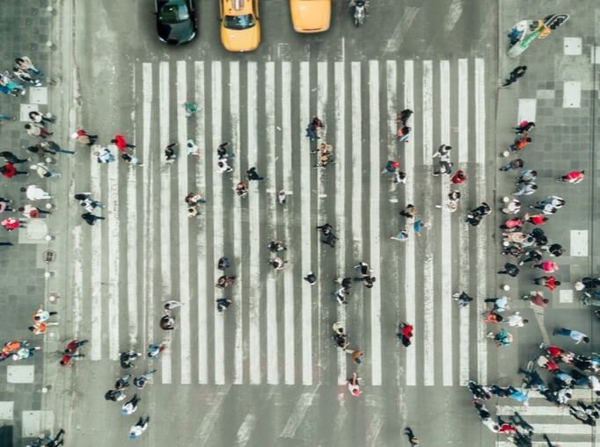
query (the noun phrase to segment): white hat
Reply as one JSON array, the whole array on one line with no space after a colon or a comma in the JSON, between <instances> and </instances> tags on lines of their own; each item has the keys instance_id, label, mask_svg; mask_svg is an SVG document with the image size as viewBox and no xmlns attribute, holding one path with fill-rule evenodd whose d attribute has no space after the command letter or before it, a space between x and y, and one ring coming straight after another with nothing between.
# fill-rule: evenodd
<instances>
[{"instance_id":1,"label":"white hat","mask_svg":"<svg viewBox=\"0 0 600 447\"><path fill-rule=\"evenodd\" d=\"M75 139L79 136L78 133L79 132L73 132L75 133L71 134L71 138L74 139Z\"/></svg>"}]
</instances>

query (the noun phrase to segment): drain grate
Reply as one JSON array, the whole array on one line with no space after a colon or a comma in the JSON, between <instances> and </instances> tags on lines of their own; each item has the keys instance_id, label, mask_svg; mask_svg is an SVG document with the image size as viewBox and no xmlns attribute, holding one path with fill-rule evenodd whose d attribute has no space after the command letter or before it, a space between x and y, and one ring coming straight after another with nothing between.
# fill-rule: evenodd
<instances>
[{"instance_id":1,"label":"drain grate","mask_svg":"<svg viewBox=\"0 0 600 447\"><path fill-rule=\"evenodd\" d=\"M51 250L48 250L44 252L42 256L43 260L43 262L48 263L54 262L56 259L56 252L55 252Z\"/></svg>"}]
</instances>

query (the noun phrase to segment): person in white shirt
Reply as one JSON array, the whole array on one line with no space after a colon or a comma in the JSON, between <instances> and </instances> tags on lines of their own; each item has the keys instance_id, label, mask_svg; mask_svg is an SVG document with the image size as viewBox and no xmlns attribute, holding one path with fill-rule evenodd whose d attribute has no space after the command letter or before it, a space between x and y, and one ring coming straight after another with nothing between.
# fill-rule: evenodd
<instances>
[{"instance_id":1,"label":"person in white shirt","mask_svg":"<svg viewBox=\"0 0 600 447\"><path fill-rule=\"evenodd\" d=\"M129 438L131 439L135 439L142 435L147 429L149 424L149 416L145 418L141 417L140 418L136 424L131 427L129 434Z\"/></svg>"},{"instance_id":2,"label":"person in white shirt","mask_svg":"<svg viewBox=\"0 0 600 447\"><path fill-rule=\"evenodd\" d=\"M42 214L51 214L51 212L49 211L44 210L40 208L28 204L18 208L18 211L22 212L23 216L27 217L28 218L37 218Z\"/></svg>"},{"instance_id":3,"label":"person in white shirt","mask_svg":"<svg viewBox=\"0 0 600 447\"><path fill-rule=\"evenodd\" d=\"M519 313L520 312L515 312L515 313L511 315L503 321L503 323L507 323L509 326L514 327L522 327L529 322L528 320L523 318Z\"/></svg>"},{"instance_id":4,"label":"person in white shirt","mask_svg":"<svg viewBox=\"0 0 600 447\"><path fill-rule=\"evenodd\" d=\"M52 199L51 195L42 189L35 185L30 185L27 187L22 187L20 192L25 192L28 199L33 201L38 200L47 200Z\"/></svg>"}]
</instances>

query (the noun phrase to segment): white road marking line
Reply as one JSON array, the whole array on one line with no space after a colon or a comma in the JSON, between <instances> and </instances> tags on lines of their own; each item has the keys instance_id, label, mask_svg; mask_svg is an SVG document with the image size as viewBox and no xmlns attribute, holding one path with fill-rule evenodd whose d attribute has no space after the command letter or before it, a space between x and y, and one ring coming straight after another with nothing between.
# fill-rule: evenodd
<instances>
[{"instance_id":1,"label":"white road marking line","mask_svg":"<svg viewBox=\"0 0 600 447\"><path fill-rule=\"evenodd\" d=\"M416 317L416 299L415 276L416 265L415 260L415 237L409 237L406 242L405 261L405 280L404 284L405 316L407 322L414 324ZM414 109L414 61L409 60L404 62L404 108ZM406 366L405 377L407 386L416 386L416 349L406 349ZM404 143L405 173L414 172L414 143L413 138L409 138L408 143ZM414 181L408 181L404 186L405 190L405 203L413 203L414 197Z\"/></svg>"},{"instance_id":2,"label":"white road marking line","mask_svg":"<svg viewBox=\"0 0 600 447\"><path fill-rule=\"evenodd\" d=\"M282 153L283 175L283 187L289 195L293 188L292 166L292 138L291 99L291 62L281 62L281 101ZM292 269L287 269L284 273L284 376L285 384L290 385L295 383L295 356L294 291L295 280ZM284 219L284 235L288 240L290 233L290 219Z\"/></svg>"},{"instance_id":3,"label":"white road marking line","mask_svg":"<svg viewBox=\"0 0 600 447\"><path fill-rule=\"evenodd\" d=\"M293 438L298 428L302 422L308 410L312 403L319 388L318 384L313 391L301 395L297 402L293 412L287 421L279 437L284 438Z\"/></svg>"},{"instance_id":4,"label":"white road marking line","mask_svg":"<svg viewBox=\"0 0 600 447\"><path fill-rule=\"evenodd\" d=\"M380 230L380 166L376 163L370 163L369 229L370 262L374 271L381 272L381 254L380 249L381 243ZM372 386L380 386L382 382L382 356L381 333L381 291L380 282L376 281L370 290L371 336L371 346L370 353L372 382ZM372 60L369 64L369 100L370 140L369 144L372 151L379 147L379 123L380 119L379 106L379 93L380 88L379 77L379 62Z\"/></svg>"},{"instance_id":5,"label":"white road marking line","mask_svg":"<svg viewBox=\"0 0 600 447\"><path fill-rule=\"evenodd\" d=\"M207 237L205 223L202 219L198 227L196 240L197 254L197 279L198 325L197 330L198 352L198 384L208 384L208 333L207 329L208 319L207 311L208 307L208 290L206 268L206 243ZM197 60L194 65L195 75L195 81L194 102L200 106L202 111L195 114L197 134L195 142L203 152L207 153L205 127L206 106L205 101L205 63ZM206 185L207 177L212 181L212 169L206 166L206 156L200 156L198 161L195 182L199 192L204 194Z\"/></svg>"},{"instance_id":6,"label":"white road marking line","mask_svg":"<svg viewBox=\"0 0 600 447\"><path fill-rule=\"evenodd\" d=\"M223 390L217 393L216 400L209 405L210 410L203 419L199 426L198 430L193 438L193 439L198 441L198 445L207 445L210 435L215 432L215 425L222 411L223 404L231 388L231 384Z\"/></svg>"},{"instance_id":7,"label":"white road marking line","mask_svg":"<svg viewBox=\"0 0 600 447\"><path fill-rule=\"evenodd\" d=\"M344 237L346 233L345 204L346 197L345 192L346 185L345 178L345 152L343 156L342 154L345 149L345 121L346 117L345 110L346 105L345 86L345 69L344 62L334 62L334 87L335 109L335 117L334 121L336 146L339 148L335 166L336 179L335 224L340 238ZM338 384L343 385L346 381L346 353L338 353ZM337 312L338 316L337 319L344 328L346 327L346 311L345 306L337 306ZM339 266L344 270L346 263L345 250L340 250L337 254L337 261ZM345 272L343 270L340 275L345 276ZM343 361L341 357L343 354Z\"/></svg>"},{"instance_id":8,"label":"white road marking line","mask_svg":"<svg viewBox=\"0 0 600 447\"><path fill-rule=\"evenodd\" d=\"M91 336L91 347L90 356L92 360L101 360L102 356L102 330L103 326L102 319L103 297L106 291L102 281L103 277L102 258L102 231L98 231L97 234L92 235L91 240ZM92 197L96 198L101 197L100 174L100 165L94 157L90 157L91 162L90 173L90 190ZM99 199L104 203L108 205L108 200ZM119 353L109 353L109 358ZM97 228L89 228L88 231L93 230Z\"/></svg>"},{"instance_id":9,"label":"white road marking line","mask_svg":"<svg viewBox=\"0 0 600 447\"><path fill-rule=\"evenodd\" d=\"M250 365L250 384L261 384L261 349L260 342L261 308L260 303L262 296L262 291L259 284L252 284L249 288L250 311L249 320L250 329L249 333L250 341L249 361ZM261 261L258 257L260 250L260 195L256 190L258 186L251 187L252 191L249 195L249 249L250 253L249 266L249 278L258 278L260 274L260 267ZM247 115L248 124L247 133L248 167L255 166L257 159L257 116L253 109L247 108ZM247 66L247 104L257 104L257 63L249 62Z\"/></svg>"},{"instance_id":10,"label":"white road marking line","mask_svg":"<svg viewBox=\"0 0 600 447\"><path fill-rule=\"evenodd\" d=\"M223 196L224 183L231 185L230 174L219 174L212 169L213 175L213 197L211 201L213 222L213 230L212 239L215 255L223 252L224 231L223 226L224 222L223 217L224 213ZM223 97L222 78L223 80L222 65L220 61L213 61L211 78L212 90L212 107L211 111L212 121L212 145L208 150L214 150L223 140L223 111L222 107ZM208 315L213 315L214 326L213 330L214 356L214 383L221 386L225 381L224 324L225 312L219 313L216 309L216 303L209 303ZM227 296L229 292L224 290L223 296ZM216 293L216 297L221 298L222 294Z\"/></svg>"},{"instance_id":11,"label":"white road marking line","mask_svg":"<svg viewBox=\"0 0 600 447\"><path fill-rule=\"evenodd\" d=\"M276 189L276 164L277 156L275 136L275 62L265 62L265 103L266 125L266 149L269 162L265 181L268 188ZM267 279L266 286L267 353L267 383L274 385L279 383L278 370L279 370L278 353L277 301L276 281L280 277L273 275ZM274 205L278 205L276 197L271 195L267 198L266 215L271 216L272 226L270 230L273 237L277 236L276 232L278 228L277 211Z\"/></svg>"},{"instance_id":12,"label":"white road marking line","mask_svg":"<svg viewBox=\"0 0 600 447\"><path fill-rule=\"evenodd\" d=\"M246 445L250 439L252 433L255 427L256 423L256 415L252 413L248 413L244 419L244 420L237 432L236 446L240 446L242 447Z\"/></svg>"},{"instance_id":13,"label":"white road marking line","mask_svg":"<svg viewBox=\"0 0 600 447\"><path fill-rule=\"evenodd\" d=\"M312 335L312 298L307 281L303 283L302 306L302 385L312 385L313 381ZM312 254L311 243L311 225L310 218L311 190L304 184L301 193L301 206L302 218L301 222L302 234L301 238L302 272L309 272ZM305 62L300 62L299 85L300 101L299 128L303 128L303 121L310 115L309 100L309 91L310 87L309 76L309 64ZM310 160L309 141L300 133L301 168L301 178L309 179Z\"/></svg>"},{"instance_id":14,"label":"white road marking line","mask_svg":"<svg viewBox=\"0 0 600 447\"><path fill-rule=\"evenodd\" d=\"M435 356L434 343L435 339L434 302L434 273L433 256L431 250L431 243L428 237L425 242L425 247L423 273L424 290L423 291L423 306L424 310L422 331L424 342L424 386L433 386L435 375ZM433 65L431 60L425 60L423 64L423 128L422 132L423 140L423 163L426 165L432 165L433 144ZM431 200L426 200L423 210L427 208L430 204Z\"/></svg>"},{"instance_id":15,"label":"white road marking line","mask_svg":"<svg viewBox=\"0 0 600 447\"><path fill-rule=\"evenodd\" d=\"M452 225L450 213L441 210L441 247L440 254L441 260L440 277L440 295L437 301L441 300L442 320L442 354L443 358L442 367L443 376L442 380L443 386L453 386L453 351L451 294L452 290ZM450 144L450 65L448 60L441 60L440 65L440 129L441 139L444 144ZM442 183L440 203L444 204L447 200L447 194L450 189L448 175L441 178Z\"/></svg>"},{"instance_id":16,"label":"white road marking line","mask_svg":"<svg viewBox=\"0 0 600 447\"><path fill-rule=\"evenodd\" d=\"M190 313L191 302L190 291L190 273L189 266L190 262L189 225L188 219L183 212L183 208L178 200L177 204L179 227L179 257L178 262L179 280L179 298L183 305L179 310L180 355L181 355L180 376L181 384L191 384L191 336ZM188 138L187 131L188 124L184 107L179 105L186 103L187 97L187 79L186 72L187 66L185 61L178 61L176 66L177 84L177 120L178 158L175 162L178 170L178 199L186 196L188 192L188 158L185 147Z\"/></svg>"},{"instance_id":17,"label":"white road marking line","mask_svg":"<svg viewBox=\"0 0 600 447\"><path fill-rule=\"evenodd\" d=\"M119 170L116 164L107 166L107 186L110 199L107 205L107 210L106 221L109 239L107 255L108 261L108 304L109 338L109 358L112 360L117 360L119 355L120 335L120 323L119 316L120 304L119 281L120 259L119 249L120 245L119 193L120 189L119 184Z\"/></svg>"},{"instance_id":18,"label":"white road marking line","mask_svg":"<svg viewBox=\"0 0 600 447\"><path fill-rule=\"evenodd\" d=\"M467 163L469 150L468 111L468 59L458 59L458 159L459 165ZM466 386L470 377L470 364L469 360L470 344L470 324L469 307L459 306L459 385ZM458 225L459 255L460 264L459 271L459 283L454 292L461 293L464 289L468 294L469 288L470 257L469 250L469 226L461 223ZM469 204L469 188L461 190L461 203Z\"/></svg>"},{"instance_id":19,"label":"white road marking line","mask_svg":"<svg viewBox=\"0 0 600 447\"><path fill-rule=\"evenodd\" d=\"M445 32L451 32L460 18L462 14L463 10L463 0L452 0L452 2L450 5L444 21L444 28Z\"/></svg>"},{"instance_id":20,"label":"white road marking line","mask_svg":"<svg viewBox=\"0 0 600 447\"><path fill-rule=\"evenodd\" d=\"M235 153L239 147L240 139L240 65L238 61L231 61L229 67L229 82L230 100L229 109L230 119L229 128L231 135L230 150ZM234 307L228 312L234 312L235 316L234 343L234 361L233 384L243 384L244 353L243 332L244 327L243 322L243 300L240 298ZM234 199L232 220L233 226L233 253L242 258L243 254L242 237L245 232L245 228L242 224L241 210L242 200ZM244 286L243 275L239 274L236 279L238 290L245 290ZM241 263L237 265L239 269ZM236 162L240 163L239 158Z\"/></svg>"},{"instance_id":21,"label":"white road marking line","mask_svg":"<svg viewBox=\"0 0 600 447\"><path fill-rule=\"evenodd\" d=\"M161 293L164 300L172 299L171 253L171 222L169 212L160 212L160 247L161 283ZM169 144L170 128L170 95L169 62L161 62L159 65L159 145L161 150ZM160 210L166 210L170 209L171 199L171 174L169 168L165 169L164 163L160 163L161 174L160 177ZM161 377L163 385L172 383L172 350L168 349L162 353L161 363L162 371ZM130 169L137 169L135 166Z\"/></svg>"},{"instance_id":22,"label":"white road marking line","mask_svg":"<svg viewBox=\"0 0 600 447\"><path fill-rule=\"evenodd\" d=\"M484 201L486 192L485 175L485 136L486 116L485 93L485 70L483 58L476 58L475 63L475 114L477 118L475 132L476 155L475 159L477 166L477 201ZM487 224L484 220L482 227L477 228L477 239L476 256L478 264L477 275L477 281L478 313L484 312L485 308L484 300L487 290L486 273L487 275L486 247L488 243L486 232ZM482 319L478 317L477 322L478 356L478 383L487 383L487 348L489 340L485 338L486 329Z\"/></svg>"},{"instance_id":23,"label":"white road marking line","mask_svg":"<svg viewBox=\"0 0 600 447\"><path fill-rule=\"evenodd\" d=\"M142 70L142 88L143 92L142 113L142 137L141 146L144 162L146 166L141 175L143 179L142 183L145 214L143 222L143 241L149 241L154 240L154 229L155 203L153 191L154 180L153 167L153 159L150 155L151 130L153 123L152 115L153 95L153 64L144 62ZM141 289L141 297L154 297L155 263L155 244L144 244L142 246L143 271ZM142 310L142 339L147 340L156 326L154 319L154 301L144 299Z\"/></svg>"}]
</instances>

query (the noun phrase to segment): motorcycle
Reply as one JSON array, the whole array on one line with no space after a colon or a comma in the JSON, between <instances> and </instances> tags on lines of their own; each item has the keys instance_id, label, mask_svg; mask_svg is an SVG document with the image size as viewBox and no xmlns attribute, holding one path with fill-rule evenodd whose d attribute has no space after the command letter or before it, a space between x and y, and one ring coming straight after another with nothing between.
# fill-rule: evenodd
<instances>
[{"instance_id":1,"label":"motorcycle","mask_svg":"<svg viewBox=\"0 0 600 447\"><path fill-rule=\"evenodd\" d=\"M350 7L353 8L353 18L355 26L360 26L363 24L366 17L368 6L368 0L354 0L350 3Z\"/></svg>"}]
</instances>

